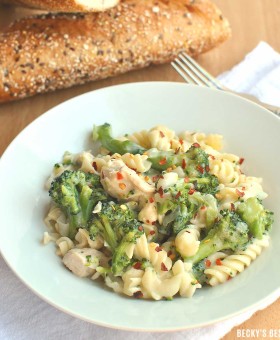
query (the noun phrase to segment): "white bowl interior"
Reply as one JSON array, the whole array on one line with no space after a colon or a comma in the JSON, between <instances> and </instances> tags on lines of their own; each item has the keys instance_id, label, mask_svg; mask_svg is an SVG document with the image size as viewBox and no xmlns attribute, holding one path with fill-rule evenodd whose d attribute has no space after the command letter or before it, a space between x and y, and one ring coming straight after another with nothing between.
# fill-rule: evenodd
<instances>
[{"instance_id":1,"label":"white bowl interior","mask_svg":"<svg viewBox=\"0 0 280 340\"><path fill-rule=\"evenodd\" d=\"M33 122L12 142L1 159L0 166L1 251L7 262L13 270L35 293L58 308L73 315L98 324L110 327L133 330L166 331L184 329L209 324L236 314L258 303L278 288L280 283L280 276L278 268L280 232L279 223L280 191L279 178L280 154L277 150L280 146L280 119L256 105L231 94L184 84L160 83L137 83L107 88L77 97L54 108ZM244 272L225 284L214 288L203 288L191 299L175 298L172 302L136 300L118 295L95 282L77 278L64 268L60 260L55 254L54 245L43 246L40 241L45 230L43 219L47 211L49 200L48 195L44 188L44 183L51 171L53 164L61 160L64 151L78 152L92 148L90 137L93 124L99 124L110 122L116 135L147 129L159 124L165 125L178 131L189 130L223 134L226 141L225 150L245 158L244 173L264 178L264 189L269 195L265 202L266 207L275 212L275 223L271 233L271 246Z\"/></svg>"}]
</instances>

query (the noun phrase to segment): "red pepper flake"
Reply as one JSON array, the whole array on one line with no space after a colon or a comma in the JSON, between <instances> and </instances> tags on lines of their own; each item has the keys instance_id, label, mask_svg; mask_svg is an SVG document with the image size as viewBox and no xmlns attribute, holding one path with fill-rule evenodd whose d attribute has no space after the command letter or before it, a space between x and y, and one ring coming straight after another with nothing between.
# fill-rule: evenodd
<instances>
[{"instance_id":1,"label":"red pepper flake","mask_svg":"<svg viewBox=\"0 0 280 340\"><path fill-rule=\"evenodd\" d=\"M166 157L164 158L159 161L159 165L164 165L168 162L167 161Z\"/></svg>"},{"instance_id":2,"label":"red pepper flake","mask_svg":"<svg viewBox=\"0 0 280 340\"><path fill-rule=\"evenodd\" d=\"M189 182L189 178L187 177L185 177L184 180L185 183L188 183Z\"/></svg>"},{"instance_id":3,"label":"red pepper flake","mask_svg":"<svg viewBox=\"0 0 280 340\"><path fill-rule=\"evenodd\" d=\"M195 189L191 188L188 193L189 195L193 195L195 191Z\"/></svg>"},{"instance_id":4,"label":"red pepper flake","mask_svg":"<svg viewBox=\"0 0 280 340\"><path fill-rule=\"evenodd\" d=\"M181 139L179 139L179 142L182 146L183 144L183 140Z\"/></svg>"},{"instance_id":5,"label":"red pepper flake","mask_svg":"<svg viewBox=\"0 0 280 340\"><path fill-rule=\"evenodd\" d=\"M161 131L159 131L161 138L164 138L165 136L163 132Z\"/></svg>"},{"instance_id":6,"label":"red pepper flake","mask_svg":"<svg viewBox=\"0 0 280 340\"><path fill-rule=\"evenodd\" d=\"M162 175L158 177L161 179L164 179L164 176Z\"/></svg>"},{"instance_id":7,"label":"red pepper flake","mask_svg":"<svg viewBox=\"0 0 280 340\"><path fill-rule=\"evenodd\" d=\"M125 190L126 188L126 184L124 183L119 183L119 187L121 190Z\"/></svg>"},{"instance_id":8,"label":"red pepper flake","mask_svg":"<svg viewBox=\"0 0 280 340\"><path fill-rule=\"evenodd\" d=\"M134 297L140 299L138 298L143 298L143 293L140 291L138 291L133 294Z\"/></svg>"},{"instance_id":9,"label":"red pepper flake","mask_svg":"<svg viewBox=\"0 0 280 340\"><path fill-rule=\"evenodd\" d=\"M157 176L153 176L152 179L153 182L156 182L157 181L159 177Z\"/></svg>"},{"instance_id":10,"label":"red pepper flake","mask_svg":"<svg viewBox=\"0 0 280 340\"><path fill-rule=\"evenodd\" d=\"M161 198L163 198L164 192L162 187L161 186L158 190L158 192Z\"/></svg>"},{"instance_id":11,"label":"red pepper flake","mask_svg":"<svg viewBox=\"0 0 280 340\"><path fill-rule=\"evenodd\" d=\"M246 189L244 185L242 188L243 191L246 191L244 190Z\"/></svg>"},{"instance_id":12,"label":"red pepper flake","mask_svg":"<svg viewBox=\"0 0 280 340\"><path fill-rule=\"evenodd\" d=\"M152 229L149 233L150 235L154 235L155 233L154 229L153 231Z\"/></svg>"},{"instance_id":13,"label":"red pepper flake","mask_svg":"<svg viewBox=\"0 0 280 340\"><path fill-rule=\"evenodd\" d=\"M149 200L150 203L154 203L154 198L152 197L150 197Z\"/></svg>"},{"instance_id":14,"label":"red pepper flake","mask_svg":"<svg viewBox=\"0 0 280 340\"><path fill-rule=\"evenodd\" d=\"M148 218L146 221L147 224L150 224L150 220Z\"/></svg>"},{"instance_id":15,"label":"red pepper flake","mask_svg":"<svg viewBox=\"0 0 280 340\"><path fill-rule=\"evenodd\" d=\"M139 231L143 231L144 230L143 226L139 226L138 229Z\"/></svg>"},{"instance_id":16,"label":"red pepper flake","mask_svg":"<svg viewBox=\"0 0 280 340\"><path fill-rule=\"evenodd\" d=\"M181 196L181 192L179 190L175 197L175 199L177 199Z\"/></svg>"},{"instance_id":17,"label":"red pepper flake","mask_svg":"<svg viewBox=\"0 0 280 340\"><path fill-rule=\"evenodd\" d=\"M98 167L97 169L97 163L95 161L93 162L92 163L93 168L97 171Z\"/></svg>"},{"instance_id":18,"label":"red pepper flake","mask_svg":"<svg viewBox=\"0 0 280 340\"><path fill-rule=\"evenodd\" d=\"M168 271L168 270L164 263L162 261L161 266L161 270L164 271Z\"/></svg>"},{"instance_id":19,"label":"red pepper flake","mask_svg":"<svg viewBox=\"0 0 280 340\"><path fill-rule=\"evenodd\" d=\"M202 207L199 209L204 210L206 209L206 206L200 206Z\"/></svg>"},{"instance_id":20,"label":"red pepper flake","mask_svg":"<svg viewBox=\"0 0 280 340\"><path fill-rule=\"evenodd\" d=\"M199 166L198 164L197 169L202 175L204 172L204 168L200 165Z\"/></svg>"},{"instance_id":21,"label":"red pepper flake","mask_svg":"<svg viewBox=\"0 0 280 340\"><path fill-rule=\"evenodd\" d=\"M210 167L208 165L206 166L205 167L206 172L209 172L210 171Z\"/></svg>"},{"instance_id":22,"label":"red pepper flake","mask_svg":"<svg viewBox=\"0 0 280 340\"><path fill-rule=\"evenodd\" d=\"M156 221L154 221L150 224L155 225L156 223Z\"/></svg>"},{"instance_id":23,"label":"red pepper flake","mask_svg":"<svg viewBox=\"0 0 280 340\"><path fill-rule=\"evenodd\" d=\"M245 194L245 193L240 191L237 189L236 188L236 192L239 197L243 197Z\"/></svg>"},{"instance_id":24,"label":"red pepper flake","mask_svg":"<svg viewBox=\"0 0 280 340\"><path fill-rule=\"evenodd\" d=\"M242 165L245 159L244 158L240 158L239 160L239 164Z\"/></svg>"},{"instance_id":25,"label":"red pepper flake","mask_svg":"<svg viewBox=\"0 0 280 340\"><path fill-rule=\"evenodd\" d=\"M229 204L231 205L231 209L229 210L234 211L235 211L235 207L234 203Z\"/></svg>"},{"instance_id":26,"label":"red pepper flake","mask_svg":"<svg viewBox=\"0 0 280 340\"><path fill-rule=\"evenodd\" d=\"M172 255L173 253L170 249L167 254L168 257Z\"/></svg>"},{"instance_id":27,"label":"red pepper flake","mask_svg":"<svg viewBox=\"0 0 280 340\"><path fill-rule=\"evenodd\" d=\"M141 269L141 265L142 266L141 262L136 262L133 266L133 268L138 270Z\"/></svg>"},{"instance_id":28,"label":"red pepper flake","mask_svg":"<svg viewBox=\"0 0 280 340\"><path fill-rule=\"evenodd\" d=\"M210 260L206 260L205 262L205 266L208 267L212 266L211 265L211 261Z\"/></svg>"},{"instance_id":29,"label":"red pepper flake","mask_svg":"<svg viewBox=\"0 0 280 340\"><path fill-rule=\"evenodd\" d=\"M216 159L215 156L211 155L209 155L212 160L215 160Z\"/></svg>"},{"instance_id":30,"label":"red pepper flake","mask_svg":"<svg viewBox=\"0 0 280 340\"><path fill-rule=\"evenodd\" d=\"M184 158L182 161L182 168L185 169L186 167L186 161Z\"/></svg>"},{"instance_id":31,"label":"red pepper flake","mask_svg":"<svg viewBox=\"0 0 280 340\"><path fill-rule=\"evenodd\" d=\"M122 180L123 179L123 175L119 172L117 172L116 177L117 175L117 180Z\"/></svg>"},{"instance_id":32,"label":"red pepper flake","mask_svg":"<svg viewBox=\"0 0 280 340\"><path fill-rule=\"evenodd\" d=\"M231 280L233 278L229 275L227 279L227 281Z\"/></svg>"},{"instance_id":33,"label":"red pepper flake","mask_svg":"<svg viewBox=\"0 0 280 340\"><path fill-rule=\"evenodd\" d=\"M196 148L200 148L200 144L198 143L193 143L192 146Z\"/></svg>"},{"instance_id":34,"label":"red pepper flake","mask_svg":"<svg viewBox=\"0 0 280 340\"><path fill-rule=\"evenodd\" d=\"M159 246L158 245L155 249L156 252L158 252L162 251L162 248Z\"/></svg>"},{"instance_id":35,"label":"red pepper flake","mask_svg":"<svg viewBox=\"0 0 280 340\"><path fill-rule=\"evenodd\" d=\"M222 265L222 263L221 259L217 259L216 262L217 265L220 266Z\"/></svg>"}]
</instances>

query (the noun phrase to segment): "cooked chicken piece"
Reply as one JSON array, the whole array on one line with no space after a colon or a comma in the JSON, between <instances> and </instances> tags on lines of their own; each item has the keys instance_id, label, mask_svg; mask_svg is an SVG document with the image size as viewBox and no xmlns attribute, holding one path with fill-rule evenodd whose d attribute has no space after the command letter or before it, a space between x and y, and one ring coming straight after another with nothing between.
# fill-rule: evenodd
<instances>
[{"instance_id":1,"label":"cooked chicken piece","mask_svg":"<svg viewBox=\"0 0 280 340\"><path fill-rule=\"evenodd\" d=\"M147 183L143 178L139 177L135 171L131 169L120 159L116 159L108 162L108 165L102 167L101 176L101 182L105 190L113 197L123 200L138 200L142 196L148 196L152 194L155 190L153 186Z\"/></svg>"},{"instance_id":2,"label":"cooked chicken piece","mask_svg":"<svg viewBox=\"0 0 280 340\"><path fill-rule=\"evenodd\" d=\"M97 266L106 266L108 262L108 258L104 256L104 254L97 250L91 248L87 248L79 249L75 248L70 250L64 255L63 260L64 265L76 275L80 277L88 277L93 275L96 271Z\"/></svg>"}]
</instances>

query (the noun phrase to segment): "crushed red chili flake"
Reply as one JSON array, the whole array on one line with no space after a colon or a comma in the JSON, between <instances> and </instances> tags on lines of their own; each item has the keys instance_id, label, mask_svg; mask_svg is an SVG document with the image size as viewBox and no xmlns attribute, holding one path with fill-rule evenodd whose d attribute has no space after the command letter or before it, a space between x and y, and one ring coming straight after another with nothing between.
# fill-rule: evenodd
<instances>
[{"instance_id":1,"label":"crushed red chili flake","mask_svg":"<svg viewBox=\"0 0 280 340\"><path fill-rule=\"evenodd\" d=\"M162 248L159 246L158 245L155 249L156 252L158 252L162 251Z\"/></svg>"},{"instance_id":2,"label":"crushed red chili flake","mask_svg":"<svg viewBox=\"0 0 280 340\"><path fill-rule=\"evenodd\" d=\"M152 197L150 197L149 200L150 203L154 203L154 198Z\"/></svg>"},{"instance_id":3,"label":"crushed red chili flake","mask_svg":"<svg viewBox=\"0 0 280 340\"><path fill-rule=\"evenodd\" d=\"M237 189L236 188L236 192L239 197L243 197L245 194L245 193L240 191Z\"/></svg>"},{"instance_id":4,"label":"crushed red chili flake","mask_svg":"<svg viewBox=\"0 0 280 340\"><path fill-rule=\"evenodd\" d=\"M157 176L153 176L152 179L153 182L156 182L157 181L159 177Z\"/></svg>"},{"instance_id":5,"label":"crushed red chili flake","mask_svg":"<svg viewBox=\"0 0 280 340\"><path fill-rule=\"evenodd\" d=\"M150 224L155 225L156 223L156 221L154 221Z\"/></svg>"},{"instance_id":6,"label":"crushed red chili flake","mask_svg":"<svg viewBox=\"0 0 280 340\"><path fill-rule=\"evenodd\" d=\"M185 183L188 183L189 182L189 178L187 177L185 177L184 180Z\"/></svg>"},{"instance_id":7,"label":"crushed red chili flake","mask_svg":"<svg viewBox=\"0 0 280 340\"><path fill-rule=\"evenodd\" d=\"M229 210L234 211L235 211L235 207L234 203L229 204L231 205L231 209Z\"/></svg>"},{"instance_id":8,"label":"crushed red chili flake","mask_svg":"<svg viewBox=\"0 0 280 340\"><path fill-rule=\"evenodd\" d=\"M159 161L159 165L164 165L168 162L167 161L166 157L164 158Z\"/></svg>"},{"instance_id":9,"label":"crushed red chili flake","mask_svg":"<svg viewBox=\"0 0 280 340\"><path fill-rule=\"evenodd\" d=\"M190 195L194 194L195 190L194 188L191 188L188 193Z\"/></svg>"},{"instance_id":10,"label":"crushed red chili flake","mask_svg":"<svg viewBox=\"0 0 280 340\"><path fill-rule=\"evenodd\" d=\"M150 235L154 235L155 233L154 229L153 231L152 229L149 233Z\"/></svg>"},{"instance_id":11,"label":"crushed red chili flake","mask_svg":"<svg viewBox=\"0 0 280 340\"><path fill-rule=\"evenodd\" d=\"M168 257L173 254L173 253L170 249L167 254Z\"/></svg>"},{"instance_id":12,"label":"crushed red chili flake","mask_svg":"<svg viewBox=\"0 0 280 340\"><path fill-rule=\"evenodd\" d=\"M158 177L161 179L164 179L164 176L162 175Z\"/></svg>"},{"instance_id":13,"label":"crushed red chili flake","mask_svg":"<svg viewBox=\"0 0 280 340\"><path fill-rule=\"evenodd\" d=\"M246 189L244 185L242 188L243 191L246 191L244 190Z\"/></svg>"},{"instance_id":14,"label":"crushed red chili flake","mask_svg":"<svg viewBox=\"0 0 280 340\"><path fill-rule=\"evenodd\" d=\"M217 259L216 262L217 265L220 266L222 265L222 263L221 259Z\"/></svg>"},{"instance_id":15,"label":"crushed red chili flake","mask_svg":"<svg viewBox=\"0 0 280 340\"><path fill-rule=\"evenodd\" d=\"M150 220L148 218L146 221L147 224L150 224Z\"/></svg>"},{"instance_id":16,"label":"crushed red chili flake","mask_svg":"<svg viewBox=\"0 0 280 340\"><path fill-rule=\"evenodd\" d=\"M227 279L227 281L231 280L233 278L229 275Z\"/></svg>"},{"instance_id":17,"label":"crushed red chili flake","mask_svg":"<svg viewBox=\"0 0 280 340\"><path fill-rule=\"evenodd\" d=\"M239 164L242 165L245 159L244 158L240 158L239 160Z\"/></svg>"},{"instance_id":18,"label":"crushed red chili flake","mask_svg":"<svg viewBox=\"0 0 280 340\"><path fill-rule=\"evenodd\" d=\"M116 176L117 174L117 180L122 180L123 179L123 175L119 172L117 172Z\"/></svg>"},{"instance_id":19,"label":"crushed red chili flake","mask_svg":"<svg viewBox=\"0 0 280 340\"><path fill-rule=\"evenodd\" d=\"M143 231L144 230L143 226L139 226L138 229L139 231Z\"/></svg>"},{"instance_id":20,"label":"crushed red chili flake","mask_svg":"<svg viewBox=\"0 0 280 340\"><path fill-rule=\"evenodd\" d=\"M175 199L177 199L181 196L181 192L179 191L178 191L175 197Z\"/></svg>"},{"instance_id":21,"label":"crushed red chili flake","mask_svg":"<svg viewBox=\"0 0 280 340\"><path fill-rule=\"evenodd\" d=\"M211 155L209 155L213 161L214 160L216 159L215 156Z\"/></svg>"},{"instance_id":22,"label":"crushed red chili flake","mask_svg":"<svg viewBox=\"0 0 280 340\"><path fill-rule=\"evenodd\" d=\"M202 175L204 172L204 168L200 165L199 166L198 164L197 169Z\"/></svg>"},{"instance_id":23,"label":"crushed red chili flake","mask_svg":"<svg viewBox=\"0 0 280 340\"><path fill-rule=\"evenodd\" d=\"M125 190L126 186L126 184L124 183L119 183L119 187L121 190Z\"/></svg>"},{"instance_id":24,"label":"crushed red chili flake","mask_svg":"<svg viewBox=\"0 0 280 340\"><path fill-rule=\"evenodd\" d=\"M210 167L207 165L206 167L205 165L205 169L208 173L210 171Z\"/></svg>"},{"instance_id":25,"label":"crushed red chili flake","mask_svg":"<svg viewBox=\"0 0 280 340\"><path fill-rule=\"evenodd\" d=\"M182 161L182 168L185 169L186 167L186 161L184 158Z\"/></svg>"},{"instance_id":26,"label":"crushed red chili flake","mask_svg":"<svg viewBox=\"0 0 280 340\"><path fill-rule=\"evenodd\" d=\"M159 131L161 137L164 138L165 136L163 132L161 131Z\"/></svg>"},{"instance_id":27,"label":"crushed red chili flake","mask_svg":"<svg viewBox=\"0 0 280 340\"><path fill-rule=\"evenodd\" d=\"M208 267L212 266L211 265L211 261L210 260L206 260L205 262L205 266Z\"/></svg>"},{"instance_id":28,"label":"crushed red chili flake","mask_svg":"<svg viewBox=\"0 0 280 340\"><path fill-rule=\"evenodd\" d=\"M200 144L198 143L193 143L192 146L196 148L200 148Z\"/></svg>"},{"instance_id":29,"label":"crushed red chili flake","mask_svg":"<svg viewBox=\"0 0 280 340\"><path fill-rule=\"evenodd\" d=\"M142 266L141 262L136 262L133 266L133 268L138 270L141 269L141 265Z\"/></svg>"},{"instance_id":30,"label":"crushed red chili flake","mask_svg":"<svg viewBox=\"0 0 280 340\"><path fill-rule=\"evenodd\" d=\"M199 209L204 210L206 209L206 206L200 206L202 207Z\"/></svg>"},{"instance_id":31,"label":"crushed red chili flake","mask_svg":"<svg viewBox=\"0 0 280 340\"><path fill-rule=\"evenodd\" d=\"M162 261L161 266L161 270L164 271L168 271L168 270L164 263Z\"/></svg>"},{"instance_id":32,"label":"crushed red chili flake","mask_svg":"<svg viewBox=\"0 0 280 340\"><path fill-rule=\"evenodd\" d=\"M181 139L179 139L179 142L182 146L183 144L183 140Z\"/></svg>"},{"instance_id":33,"label":"crushed red chili flake","mask_svg":"<svg viewBox=\"0 0 280 340\"><path fill-rule=\"evenodd\" d=\"M97 163L96 162L92 162L93 169L94 168L97 172Z\"/></svg>"},{"instance_id":34,"label":"crushed red chili flake","mask_svg":"<svg viewBox=\"0 0 280 340\"><path fill-rule=\"evenodd\" d=\"M164 192L163 193L163 189L161 186L158 190L158 192L161 198L163 198Z\"/></svg>"},{"instance_id":35,"label":"crushed red chili flake","mask_svg":"<svg viewBox=\"0 0 280 340\"><path fill-rule=\"evenodd\" d=\"M143 293L140 291L135 292L133 295L135 298L143 298Z\"/></svg>"}]
</instances>

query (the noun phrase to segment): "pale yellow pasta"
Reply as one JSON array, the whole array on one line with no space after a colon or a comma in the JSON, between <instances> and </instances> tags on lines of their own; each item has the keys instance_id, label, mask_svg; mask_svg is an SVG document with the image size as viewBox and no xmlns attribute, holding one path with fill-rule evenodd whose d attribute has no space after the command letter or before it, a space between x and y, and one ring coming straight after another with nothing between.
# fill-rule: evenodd
<instances>
[{"instance_id":1,"label":"pale yellow pasta","mask_svg":"<svg viewBox=\"0 0 280 340\"><path fill-rule=\"evenodd\" d=\"M85 248L100 249L104 244L103 240L99 237L96 237L95 240L91 240L89 233L86 229L80 228L79 229L75 237L75 239L77 242L76 246L75 247L80 249Z\"/></svg>"},{"instance_id":2,"label":"pale yellow pasta","mask_svg":"<svg viewBox=\"0 0 280 340\"><path fill-rule=\"evenodd\" d=\"M135 143L147 149L150 149L151 147L151 145L148 136L148 131L144 130L141 130L143 131L132 133L134 134L128 135L127 134L127 139L134 142Z\"/></svg>"},{"instance_id":3,"label":"pale yellow pasta","mask_svg":"<svg viewBox=\"0 0 280 340\"><path fill-rule=\"evenodd\" d=\"M214 150L218 151L222 149L223 145L223 136L218 134L212 134L206 135L205 133L184 131L186 132L179 134L179 137L188 142L192 144L194 143L198 143L202 149L206 150L210 150L209 147Z\"/></svg>"},{"instance_id":4,"label":"pale yellow pasta","mask_svg":"<svg viewBox=\"0 0 280 340\"><path fill-rule=\"evenodd\" d=\"M217 285L226 281L230 278L235 276L239 273L245 270L244 269L250 265L252 261L256 259L257 256L259 256L263 249L269 247L269 236L265 234L261 240L257 239L253 239L251 243L247 246L245 250L237 252L231 255L226 256L222 261L222 264L220 265L215 264L204 270L204 272L207 276L209 280L209 285L213 286Z\"/></svg>"},{"instance_id":5,"label":"pale yellow pasta","mask_svg":"<svg viewBox=\"0 0 280 340\"><path fill-rule=\"evenodd\" d=\"M51 242L56 242L57 240L60 236L58 233L54 233L44 232L43 237L42 243L45 245Z\"/></svg>"},{"instance_id":6,"label":"pale yellow pasta","mask_svg":"<svg viewBox=\"0 0 280 340\"><path fill-rule=\"evenodd\" d=\"M94 172L94 170L95 170L93 166L94 156L88 151L89 152L84 151L76 156L76 161L79 166L79 170L90 173Z\"/></svg>"},{"instance_id":7,"label":"pale yellow pasta","mask_svg":"<svg viewBox=\"0 0 280 340\"><path fill-rule=\"evenodd\" d=\"M121 158L126 165L130 168L136 171L141 173L146 172L151 168L151 162L147 160L149 156L145 155L135 154L135 155L128 153L125 154L121 156Z\"/></svg>"},{"instance_id":8,"label":"pale yellow pasta","mask_svg":"<svg viewBox=\"0 0 280 340\"><path fill-rule=\"evenodd\" d=\"M157 221L158 217L156 202L150 202L148 201L141 210L138 215L138 220L145 223L146 224L152 224Z\"/></svg>"},{"instance_id":9,"label":"pale yellow pasta","mask_svg":"<svg viewBox=\"0 0 280 340\"><path fill-rule=\"evenodd\" d=\"M138 269L136 269L132 267L125 272L122 277L123 283L123 293L129 296L132 296L139 291L142 292L142 286L141 288L142 282L142 278L144 274L144 270Z\"/></svg>"},{"instance_id":10,"label":"pale yellow pasta","mask_svg":"<svg viewBox=\"0 0 280 340\"><path fill-rule=\"evenodd\" d=\"M199 239L200 235L200 233L199 229L192 225L189 225L189 226L178 233L175 239L176 250L178 251L183 258L188 257L194 256L198 250L200 243Z\"/></svg>"},{"instance_id":11,"label":"pale yellow pasta","mask_svg":"<svg viewBox=\"0 0 280 340\"><path fill-rule=\"evenodd\" d=\"M100 174L102 167L107 165L108 162L111 158L111 156L107 155L103 156L99 155L101 156L94 157L92 161L93 168L93 172L99 174Z\"/></svg>"},{"instance_id":12,"label":"pale yellow pasta","mask_svg":"<svg viewBox=\"0 0 280 340\"><path fill-rule=\"evenodd\" d=\"M56 242L57 248L58 246L56 253L58 256L62 256L62 257L70 250L74 248L74 244L72 240L70 238L66 237L60 237Z\"/></svg>"},{"instance_id":13,"label":"pale yellow pasta","mask_svg":"<svg viewBox=\"0 0 280 340\"><path fill-rule=\"evenodd\" d=\"M221 184L223 184L228 187L236 187L240 181L242 176L243 176L240 171L239 167L236 166L236 164L227 159L219 158L212 159L210 156L209 161L210 173L216 176Z\"/></svg>"},{"instance_id":14,"label":"pale yellow pasta","mask_svg":"<svg viewBox=\"0 0 280 340\"><path fill-rule=\"evenodd\" d=\"M69 224L66 220L66 218L64 214L61 209L56 206L55 204L51 204L50 210L49 211L44 221L46 225L50 230L58 233L59 235L64 236L68 236L69 230Z\"/></svg>"},{"instance_id":15,"label":"pale yellow pasta","mask_svg":"<svg viewBox=\"0 0 280 340\"><path fill-rule=\"evenodd\" d=\"M159 150L166 151L172 150L171 145L171 141L175 136L175 132L163 126L157 126L149 131L148 134L148 138L150 142L151 148L155 148Z\"/></svg>"}]
</instances>

